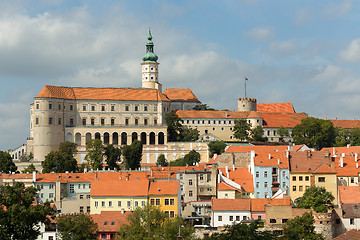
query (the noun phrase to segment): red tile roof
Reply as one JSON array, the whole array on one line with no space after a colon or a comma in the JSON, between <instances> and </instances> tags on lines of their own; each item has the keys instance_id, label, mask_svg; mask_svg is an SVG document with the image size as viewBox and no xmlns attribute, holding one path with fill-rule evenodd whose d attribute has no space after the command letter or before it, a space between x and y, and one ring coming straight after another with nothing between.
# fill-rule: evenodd
<instances>
[{"instance_id":1,"label":"red tile roof","mask_svg":"<svg viewBox=\"0 0 360 240\"><path fill-rule=\"evenodd\" d=\"M345 157L342 158L343 160L343 167L341 167L340 161L341 163L341 156L335 157L335 170L337 174L338 177L358 177L358 175L360 172L360 161L358 162L360 155L358 155L357 160L356 162L355 160L355 156L351 156L350 154L346 154ZM356 163L358 163L358 167L357 169Z\"/></svg>"},{"instance_id":2,"label":"red tile roof","mask_svg":"<svg viewBox=\"0 0 360 240\"><path fill-rule=\"evenodd\" d=\"M148 193L150 195L177 195L179 190L179 181L156 181L150 183L150 187Z\"/></svg>"},{"instance_id":3,"label":"red tile roof","mask_svg":"<svg viewBox=\"0 0 360 240\"><path fill-rule=\"evenodd\" d=\"M284 151L288 149L288 146L286 145L279 145L277 146L229 146L226 150L225 152L229 153L248 152L254 150L257 152L269 152ZM294 145L293 147L293 151L296 151L302 147L302 145Z\"/></svg>"},{"instance_id":4,"label":"red tile roof","mask_svg":"<svg viewBox=\"0 0 360 240\"><path fill-rule=\"evenodd\" d=\"M280 112L295 113L292 103L258 103L257 106L257 111L260 112Z\"/></svg>"},{"instance_id":5,"label":"red tile roof","mask_svg":"<svg viewBox=\"0 0 360 240\"><path fill-rule=\"evenodd\" d=\"M331 169L328 165L324 164L321 164L314 172L314 173L321 174L327 174L327 173L331 174L335 173L335 171Z\"/></svg>"},{"instance_id":6,"label":"red tile roof","mask_svg":"<svg viewBox=\"0 0 360 240\"><path fill-rule=\"evenodd\" d=\"M330 120L334 125L334 127L341 127L346 129L350 129L360 127L360 120Z\"/></svg>"},{"instance_id":7,"label":"red tile roof","mask_svg":"<svg viewBox=\"0 0 360 240\"><path fill-rule=\"evenodd\" d=\"M341 186L339 187L338 188L339 198L339 202L342 203L360 203L360 186Z\"/></svg>"},{"instance_id":8,"label":"red tile roof","mask_svg":"<svg viewBox=\"0 0 360 240\"><path fill-rule=\"evenodd\" d=\"M250 211L250 199L217 199L213 198L212 201L212 205L211 207L213 211L232 211L236 210L241 211Z\"/></svg>"},{"instance_id":9,"label":"red tile roof","mask_svg":"<svg viewBox=\"0 0 360 240\"><path fill-rule=\"evenodd\" d=\"M121 211L103 211L99 214L92 214L90 215L93 220L98 226L98 232L117 232L122 224L128 224L129 222L127 219L128 215L132 212L126 212L122 213Z\"/></svg>"},{"instance_id":10,"label":"red tile roof","mask_svg":"<svg viewBox=\"0 0 360 240\"><path fill-rule=\"evenodd\" d=\"M340 154L344 153L347 154L351 154L358 153L360 156L360 146L351 146L347 147L335 147L325 148L321 149L322 152L327 151L332 155L334 154L334 150L335 150L335 154Z\"/></svg>"},{"instance_id":11,"label":"red tile roof","mask_svg":"<svg viewBox=\"0 0 360 240\"><path fill-rule=\"evenodd\" d=\"M219 182L221 183L218 183L217 188L218 191L229 190L238 190L238 189L227 184L223 182Z\"/></svg>"},{"instance_id":12,"label":"red tile roof","mask_svg":"<svg viewBox=\"0 0 360 240\"><path fill-rule=\"evenodd\" d=\"M280 168L284 168L288 169L289 167L289 161L287 157L285 152L255 152L255 156L254 163L256 166L265 167L277 166Z\"/></svg>"},{"instance_id":13,"label":"red tile roof","mask_svg":"<svg viewBox=\"0 0 360 240\"><path fill-rule=\"evenodd\" d=\"M360 239L360 230L352 229L340 235L335 238L332 239L334 240L356 240Z\"/></svg>"},{"instance_id":14,"label":"red tile roof","mask_svg":"<svg viewBox=\"0 0 360 240\"><path fill-rule=\"evenodd\" d=\"M282 199L271 199L267 198L257 199L251 199L251 211L261 212L265 212L266 208L265 210L266 205L290 205L290 197L286 197Z\"/></svg>"},{"instance_id":15,"label":"red tile roof","mask_svg":"<svg viewBox=\"0 0 360 240\"><path fill-rule=\"evenodd\" d=\"M137 181L133 181L92 181L91 184L91 196L147 196L149 184L149 181L145 180L141 180Z\"/></svg>"},{"instance_id":16,"label":"red tile roof","mask_svg":"<svg viewBox=\"0 0 360 240\"><path fill-rule=\"evenodd\" d=\"M156 89L152 89L118 88L90 88L68 87L64 87L52 86L46 85L35 98L50 98L65 99L98 100L119 100L142 101L170 101L169 99Z\"/></svg>"},{"instance_id":17,"label":"red tile roof","mask_svg":"<svg viewBox=\"0 0 360 240\"><path fill-rule=\"evenodd\" d=\"M290 152L290 172L293 173L314 173L314 171L318 169L322 164L328 165L330 168L331 164L331 161L330 156L328 157L324 155L327 155L323 152L309 151L306 151L302 152Z\"/></svg>"},{"instance_id":18,"label":"red tile roof","mask_svg":"<svg viewBox=\"0 0 360 240\"><path fill-rule=\"evenodd\" d=\"M179 110L175 113L181 118L200 118L219 119L242 119L247 118L250 113L250 112L229 111L207 111L183 110Z\"/></svg>"},{"instance_id":19,"label":"red tile roof","mask_svg":"<svg viewBox=\"0 0 360 240\"><path fill-rule=\"evenodd\" d=\"M248 168L235 168L235 170L234 172L232 168L228 168L229 175L229 179L240 185L244 190L246 192L254 192L253 175L249 172ZM225 177L227 177L226 174L226 169L224 168L219 168ZM224 188L226 187L224 186L220 186ZM229 186L228 186L228 187L232 188Z\"/></svg>"},{"instance_id":20,"label":"red tile roof","mask_svg":"<svg viewBox=\"0 0 360 240\"><path fill-rule=\"evenodd\" d=\"M164 95L168 97L170 100L175 102L177 101L188 102L192 102L201 103L190 89L175 89L169 88L171 89L167 89L164 91Z\"/></svg>"},{"instance_id":21,"label":"red tile roof","mask_svg":"<svg viewBox=\"0 0 360 240\"><path fill-rule=\"evenodd\" d=\"M302 113L261 113L261 116L263 120L263 127L266 128L278 128L282 126L286 128L293 128L297 125L301 123L301 120L307 118L306 114Z\"/></svg>"}]
</instances>

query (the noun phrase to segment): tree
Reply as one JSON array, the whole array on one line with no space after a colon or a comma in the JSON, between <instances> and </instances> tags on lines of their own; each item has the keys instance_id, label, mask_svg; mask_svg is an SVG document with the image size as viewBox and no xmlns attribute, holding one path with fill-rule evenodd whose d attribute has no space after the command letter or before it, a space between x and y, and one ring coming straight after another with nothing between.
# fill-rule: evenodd
<instances>
[{"instance_id":1,"label":"tree","mask_svg":"<svg viewBox=\"0 0 360 240\"><path fill-rule=\"evenodd\" d=\"M182 239L193 239L194 228L188 227L183 220L179 217L170 218L169 216L156 207L148 205L142 208L136 208L134 212L128 216L129 225L122 225L119 231L118 239L125 240L129 240L144 239L148 240L169 239L177 239L179 232L179 228L180 228Z\"/></svg>"},{"instance_id":2,"label":"tree","mask_svg":"<svg viewBox=\"0 0 360 240\"><path fill-rule=\"evenodd\" d=\"M311 148L315 148L319 150L324 147L330 147L333 145L335 138L335 129L332 122L328 120L320 119L312 117L309 117L301 120L301 124L295 126L292 132L292 136L294 140L295 144L305 144Z\"/></svg>"},{"instance_id":3,"label":"tree","mask_svg":"<svg viewBox=\"0 0 360 240\"><path fill-rule=\"evenodd\" d=\"M46 154L45 159L42 163L43 170L41 171L44 173L54 172L61 173L68 171L71 172L71 171L75 172L77 169L77 162L74 156L77 151L76 149L76 145L75 144L71 142L66 141L62 143L61 143L58 151L51 151L47 156Z\"/></svg>"},{"instance_id":4,"label":"tree","mask_svg":"<svg viewBox=\"0 0 360 240\"><path fill-rule=\"evenodd\" d=\"M353 146L359 146L360 144L360 128L358 127L356 128L354 128L350 130L350 144Z\"/></svg>"},{"instance_id":5,"label":"tree","mask_svg":"<svg viewBox=\"0 0 360 240\"><path fill-rule=\"evenodd\" d=\"M123 146L122 151L123 151L123 155L125 159L125 168L128 169L134 170L139 168L140 166L141 161L142 157L142 152L143 146L141 142L137 140L135 140L132 144L127 146Z\"/></svg>"},{"instance_id":6,"label":"tree","mask_svg":"<svg viewBox=\"0 0 360 240\"><path fill-rule=\"evenodd\" d=\"M119 148L114 147L112 144L108 144L110 145L104 147L105 152L104 153L105 157L106 155L106 162L108 166L108 168L112 170L117 169L119 169L118 162L122 161L121 160L121 149Z\"/></svg>"},{"instance_id":7,"label":"tree","mask_svg":"<svg viewBox=\"0 0 360 240\"><path fill-rule=\"evenodd\" d=\"M35 171L36 171L36 169L34 165L32 164L30 164L30 165L22 170L22 173L31 173Z\"/></svg>"},{"instance_id":8,"label":"tree","mask_svg":"<svg viewBox=\"0 0 360 240\"><path fill-rule=\"evenodd\" d=\"M299 216L289 220L286 222L286 226L284 228L284 239L293 240L299 240L303 239L312 240L324 240L324 238L321 234L315 233L314 228L315 230L314 223L314 218L311 211L307 213L304 213L301 217Z\"/></svg>"},{"instance_id":9,"label":"tree","mask_svg":"<svg viewBox=\"0 0 360 240\"><path fill-rule=\"evenodd\" d=\"M242 223L238 224L234 224L225 228L221 233L216 233L211 236L211 237L205 239L212 240L210 239L223 240L256 240L260 239L265 240L271 240L276 238L269 232L267 231L259 231L257 230L262 223L261 220L254 220L256 221L252 221L249 225Z\"/></svg>"},{"instance_id":10,"label":"tree","mask_svg":"<svg viewBox=\"0 0 360 240\"><path fill-rule=\"evenodd\" d=\"M20 182L15 182L13 186L5 185L0 186L0 239L27 239L29 240L36 239L40 233L40 223L49 224L49 218L54 212L50 206L49 201L41 205L33 203L36 196L37 190L34 186L25 187L24 183Z\"/></svg>"},{"instance_id":11,"label":"tree","mask_svg":"<svg viewBox=\"0 0 360 240\"><path fill-rule=\"evenodd\" d=\"M234 136L235 138L240 140L241 141L250 141L252 137L252 135L251 124L249 123L244 119L237 119L239 120L235 120L235 124L233 128Z\"/></svg>"},{"instance_id":12,"label":"tree","mask_svg":"<svg viewBox=\"0 0 360 240\"><path fill-rule=\"evenodd\" d=\"M11 156L8 152L0 151L0 172L8 173L13 172L14 172L18 169L17 168L13 161Z\"/></svg>"},{"instance_id":13,"label":"tree","mask_svg":"<svg viewBox=\"0 0 360 240\"><path fill-rule=\"evenodd\" d=\"M222 141L216 140L217 141L212 141L208 143L208 145L210 153L210 158L212 158L214 154L218 154L219 155L223 153L224 152L227 145L226 143Z\"/></svg>"},{"instance_id":14,"label":"tree","mask_svg":"<svg viewBox=\"0 0 360 240\"><path fill-rule=\"evenodd\" d=\"M180 133L182 129L181 119L173 112L172 112L165 114L165 121L167 126L168 140L170 142L175 142L180 140Z\"/></svg>"},{"instance_id":15,"label":"tree","mask_svg":"<svg viewBox=\"0 0 360 240\"><path fill-rule=\"evenodd\" d=\"M197 128L190 128L183 126L180 132L180 133L179 137L180 141L186 142L191 141L197 141L199 137L199 130L198 132Z\"/></svg>"},{"instance_id":16,"label":"tree","mask_svg":"<svg viewBox=\"0 0 360 240\"><path fill-rule=\"evenodd\" d=\"M167 166L168 164L164 154L160 154L158 158L157 159L157 166Z\"/></svg>"},{"instance_id":17,"label":"tree","mask_svg":"<svg viewBox=\"0 0 360 240\"><path fill-rule=\"evenodd\" d=\"M306 190L301 199L297 204L298 209L299 208L308 208L306 209L313 208L316 212L325 213L326 213L328 209L334 208L333 204L334 196L323 187L311 186L310 188L306 189Z\"/></svg>"},{"instance_id":18,"label":"tree","mask_svg":"<svg viewBox=\"0 0 360 240\"><path fill-rule=\"evenodd\" d=\"M215 110L214 108L210 108L207 104L199 104L201 105L196 105L193 109L198 111L202 110L200 111L215 111Z\"/></svg>"},{"instance_id":19,"label":"tree","mask_svg":"<svg viewBox=\"0 0 360 240\"><path fill-rule=\"evenodd\" d=\"M90 139L86 144L86 150L88 153L85 157L85 158L88 162L88 165L94 169L97 170L97 169L101 170L102 169L103 153L102 154L103 148L103 144L101 140L99 139Z\"/></svg>"},{"instance_id":20,"label":"tree","mask_svg":"<svg viewBox=\"0 0 360 240\"><path fill-rule=\"evenodd\" d=\"M264 130L262 126L258 126L252 131L253 133L253 141L262 142L266 142L268 140L267 137L264 137Z\"/></svg>"},{"instance_id":21,"label":"tree","mask_svg":"<svg viewBox=\"0 0 360 240\"><path fill-rule=\"evenodd\" d=\"M337 147L343 147L348 145L346 144L350 144L351 138L351 132L347 129L342 128L340 127L336 127L335 130L335 139L334 146Z\"/></svg>"},{"instance_id":22,"label":"tree","mask_svg":"<svg viewBox=\"0 0 360 240\"><path fill-rule=\"evenodd\" d=\"M189 152L189 153L184 156L184 160L187 165L192 166L199 162L200 162L201 158L200 154L195 150L194 149Z\"/></svg>"},{"instance_id":23,"label":"tree","mask_svg":"<svg viewBox=\"0 0 360 240\"><path fill-rule=\"evenodd\" d=\"M23 162L28 162L32 160L33 160L33 153L28 154L30 155L23 154L20 158L20 161Z\"/></svg>"},{"instance_id":24,"label":"tree","mask_svg":"<svg viewBox=\"0 0 360 240\"><path fill-rule=\"evenodd\" d=\"M71 214L69 215L62 215L57 218L57 225L59 234L62 240L80 240L84 239L93 240L97 239L98 226L89 215L81 214Z\"/></svg>"},{"instance_id":25,"label":"tree","mask_svg":"<svg viewBox=\"0 0 360 240\"><path fill-rule=\"evenodd\" d=\"M281 125L279 129L278 127L277 133L280 137L280 141L284 141L283 139L284 137L288 137L289 136L289 132L288 129L282 126Z\"/></svg>"}]
</instances>

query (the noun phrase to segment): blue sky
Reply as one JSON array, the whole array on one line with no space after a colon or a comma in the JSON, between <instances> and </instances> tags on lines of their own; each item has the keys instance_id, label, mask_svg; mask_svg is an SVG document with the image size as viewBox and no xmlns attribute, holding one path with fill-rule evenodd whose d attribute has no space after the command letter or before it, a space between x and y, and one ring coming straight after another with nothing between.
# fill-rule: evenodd
<instances>
[{"instance_id":1,"label":"blue sky","mask_svg":"<svg viewBox=\"0 0 360 240\"><path fill-rule=\"evenodd\" d=\"M360 2L351 0L335 1L238 0L216 1L209 0L187 1L111 1L14 0L0 2L0 82L0 151L14 148L25 142L29 134L29 105L45 85L100 87L141 87L140 61L145 49L147 30L151 27L156 54L160 57L160 81L165 88L191 88L200 100L213 108L235 110L237 98L244 96L244 76L248 78L247 96L257 98L260 103L277 102L292 102L297 112L305 112L312 116L324 118L359 119L360 85L360 35L357 29L360 21Z\"/></svg>"}]
</instances>

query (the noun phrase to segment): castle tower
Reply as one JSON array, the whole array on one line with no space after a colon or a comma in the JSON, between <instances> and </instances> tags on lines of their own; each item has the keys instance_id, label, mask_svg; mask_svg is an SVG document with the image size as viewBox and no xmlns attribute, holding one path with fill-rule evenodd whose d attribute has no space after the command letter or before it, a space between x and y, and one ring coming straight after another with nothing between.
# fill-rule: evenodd
<instances>
[{"instance_id":1,"label":"castle tower","mask_svg":"<svg viewBox=\"0 0 360 240\"><path fill-rule=\"evenodd\" d=\"M239 98L238 101L238 111L257 111L257 100L254 98Z\"/></svg>"},{"instance_id":2,"label":"castle tower","mask_svg":"<svg viewBox=\"0 0 360 240\"><path fill-rule=\"evenodd\" d=\"M162 91L162 86L158 81L158 67L159 63L157 62L158 58L158 56L153 52L154 45L152 41L152 36L150 31L149 29L148 41L146 45L146 52L144 56L142 58L143 62L141 63L142 67L142 88L158 89L161 93Z\"/></svg>"}]
</instances>

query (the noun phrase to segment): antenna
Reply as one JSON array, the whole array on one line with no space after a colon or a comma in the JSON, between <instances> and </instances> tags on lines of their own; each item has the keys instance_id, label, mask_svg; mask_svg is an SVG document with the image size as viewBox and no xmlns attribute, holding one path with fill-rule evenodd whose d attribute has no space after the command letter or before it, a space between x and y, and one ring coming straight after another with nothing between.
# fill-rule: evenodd
<instances>
[{"instance_id":1,"label":"antenna","mask_svg":"<svg viewBox=\"0 0 360 240\"><path fill-rule=\"evenodd\" d=\"M246 81L248 80L246 76L245 78L245 100L246 98Z\"/></svg>"}]
</instances>

